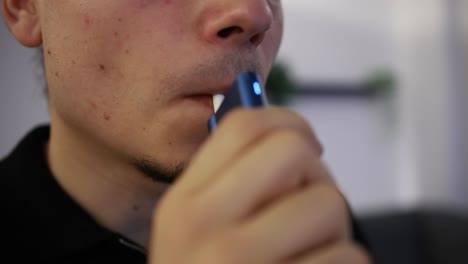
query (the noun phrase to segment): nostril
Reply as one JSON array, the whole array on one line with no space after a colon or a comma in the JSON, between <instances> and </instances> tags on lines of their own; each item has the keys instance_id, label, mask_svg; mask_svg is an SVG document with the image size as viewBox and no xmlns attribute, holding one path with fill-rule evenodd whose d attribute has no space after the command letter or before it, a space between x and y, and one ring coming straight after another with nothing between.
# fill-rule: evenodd
<instances>
[{"instance_id":1,"label":"nostril","mask_svg":"<svg viewBox=\"0 0 468 264\"><path fill-rule=\"evenodd\" d=\"M254 36L250 39L250 42L256 46L260 45L262 43L265 36L265 35L263 32L262 34L258 34Z\"/></svg>"},{"instance_id":2,"label":"nostril","mask_svg":"<svg viewBox=\"0 0 468 264\"><path fill-rule=\"evenodd\" d=\"M227 38L233 34L234 33L242 33L243 31L243 29L237 26L231 26L233 27L228 27L223 29L218 32L217 36L224 39Z\"/></svg>"}]
</instances>

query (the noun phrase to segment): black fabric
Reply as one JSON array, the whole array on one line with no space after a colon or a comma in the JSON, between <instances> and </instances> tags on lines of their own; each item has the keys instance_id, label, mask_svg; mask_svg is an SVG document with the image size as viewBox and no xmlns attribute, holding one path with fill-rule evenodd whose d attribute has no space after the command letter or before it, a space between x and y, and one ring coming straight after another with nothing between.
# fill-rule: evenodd
<instances>
[{"instance_id":1,"label":"black fabric","mask_svg":"<svg viewBox=\"0 0 468 264\"><path fill-rule=\"evenodd\" d=\"M407 211L388 211L384 213L377 213L359 216L358 219L361 225L362 231L366 236L373 249L374 255L375 264L392 264L396 263L401 264L468 264L468 253L466 249L468 245L468 216L465 212L445 209L414 209Z\"/></svg>"},{"instance_id":2,"label":"black fabric","mask_svg":"<svg viewBox=\"0 0 468 264\"><path fill-rule=\"evenodd\" d=\"M49 126L41 126L29 133L17 146L10 155L0 162L1 189L0 193L1 211L1 237L2 243L0 259L7 259L11 256L11 263L146 263L146 254L130 246L132 243L124 238L100 226L76 203L66 194L55 180L48 168L45 155L45 145L49 137Z\"/></svg>"},{"instance_id":3,"label":"black fabric","mask_svg":"<svg viewBox=\"0 0 468 264\"><path fill-rule=\"evenodd\" d=\"M375 258L374 251L368 239L361 226L362 225L356 217L351 212L351 223L352 237L354 241L361 245L361 247L365 249L367 251L373 261Z\"/></svg>"},{"instance_id":4,"label":"black fabric","mask_svg":"<svg viewBox=\"0 0 468 264\"><path fill-rule=\"evenodd\" d=\"M30 132L18 145L9 156L0 162L1 189L0 193L1 211L1 238L5 244L2 248L3 255L0 259L11 257L17 263L146 263L146 253L140 249L135 249L133 243L118 235L100 226L74 201L67 195L55 180L50 171L46 159L45 148L50 132L49 126L41 126ZM356 240L369 250L369 246L353 217L353 235Z\"/></svg>"}]
</instances>

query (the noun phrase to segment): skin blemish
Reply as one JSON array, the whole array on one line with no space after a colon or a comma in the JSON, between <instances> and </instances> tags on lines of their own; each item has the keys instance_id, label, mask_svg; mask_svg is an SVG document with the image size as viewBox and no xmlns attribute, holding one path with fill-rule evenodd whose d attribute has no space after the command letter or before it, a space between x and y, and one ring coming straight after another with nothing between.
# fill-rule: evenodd
<instances>
[{"instance_id":1,"label":"skin blemish","mask_svg":"<svg viewBox=\"0 0 468 264\"><path fill-rule=\"evenodd\" d=\"M91 24L91 20L89 16L87 14L84 19L84 22L86 26L89 26Z\"/></svg>"},{"instance_id":2,"label":"skin blemish","mask_svg":"<svg viewBox=\"0 0 468 264\"><path fill-rule=\"evenodd\" d=\"M136 205L133 206L133 211L139 211L140 210L140 206Z\"/></svg>"},{"instance_id":3,"label":"skin blemish","mask_svg":"<svg viewBox=\"0 0 468 264\"><path fill-rule=\"evenodd\" d=\"M164 0L164 2L166 5L170 5L172 2L172 0Z\"/></svg>"},{"instance_id":4,"label":"skin blemish","mask_svg":"<svg viewBox=\"0 0 468 264\"><path fill-rule=\"evenodd\" d=\"M77 63L73 60L72 59L72 64L75 65Z\"/></svg>"},{"instance_id":5,"label":"skin blemish","mask_svg":"<svg viewBox=\"0 0 468 264\"><path fill-rule=\"evenodd\" d=\"M96 110L97 108L97 106L95 102L91 101L89 101L89 104L93 110Z\"/></svg>"},{"instance_id":6,"label":"skin blemish","mask_svg":"<svg viewBox=\"0 0 468 264\"><path fill-rule=\"evenodd\" d=\"M48 48L47 53L50 55L52 55L50 48L49 50Z\"/></svg>"},{"instance_id":7,"label":"skin blemish","mask_svg":"<svg viewBox=\"0 0 468 264\"><path fill-rule=\"evenodd\" d=\"M123 20L123 19L119 17L117 20L118 22L122 22Z\"/></svg>"},{"instance_id":8,"label":"skin blemish","mask_svg":"<svg viewBox=\"0 0 468 264\"><path fill-rule=\"evenodd\" d=\"M140 0L138 6L140 9L143 9L147 7L148 5L149 3L150 5L151 0Z\"/></svg>"},{"instance_id":9,"label":"skin blemish","mask_svg":"<svg viewBox=\"0 0 468 264\"><path fill-rule=\"evenodd\" d=\"M58 72L55 72L55 75L58 79L59 77L60 76Z\"/></svg>"},{"instance_id":10,"label":"skin blemish","mask_svg":"<svg viewBox=\"0 0 468 264\"><path fill-rule=\"evenodd\" d=\"M111 117L109 114L105 113L103 115L104 120L108 121L112 118Z\"/></svg>"},{"instance_id":11,"label":"skin blemish","mask_svg":"<svg viewBox=\"0 0 468 264\"><path fill-rule=\"evenodd\" d=\"M129 49L125 49L125 53L128 54L130 53Z\"/></svg>"},{"instance_id":12,"label":"skin blemish","mask_svg":"<svg viewBox=\"0 0 468 264\"><path fill-rule=\"evenodd\" d=\"M105 66L103 64L99 64L99 67L100 71L105 71Z\"/></svg>"}]
</instances>

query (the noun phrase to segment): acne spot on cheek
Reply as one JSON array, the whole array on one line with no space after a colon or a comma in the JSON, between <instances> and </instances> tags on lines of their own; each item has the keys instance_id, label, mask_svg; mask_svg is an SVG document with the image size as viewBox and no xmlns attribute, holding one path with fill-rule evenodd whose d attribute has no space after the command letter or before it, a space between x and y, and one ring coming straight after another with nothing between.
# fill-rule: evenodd
<instances>
[{"instance_id":1,"label":"acne spot on cheek","mask_svg":"<svg viewBox=\"0 0 468 264\"><path fill-rule=\"evenodd\" d=\"M72 60L72 64L75 65L76 64L75 60Z\"/></svg>"},{"instance_id":2,"label":"acne spot on cheek","mask_svg":"<svg viewBox=\"0 0 468 264\"><path fill-rule=\"evenodd\" d=\"M172 2L172 0L164 0L164 2L166 5L170 5Z\"/></svg>"},{"instance_id":3,"label":"acne spot on cheek","mask_svg":"<svg viewBox=\"0 0 468 264\"><path fill-rule=\"evenodd\" d=\"M87 15L85 15L84 20L84 22L85 26L89 26L91 23L91 18Z\"/></svg>"},{"instance_id":4,"label":"acne spot on cheek","mask_svg":"<svg viewBox=\"0 0 468 264\"><path fill-rule=\"evenodd\" d=\"M104 120L109 121L111 120L111 116L109 114L105 113L103 115Z\"/></svg>"},{"instance_id":5,"label":"acne spot on cheek","mask_svg":"<svg viewBox=\"0 0 468 264\"><path fill-rule=\"evenodd\" d=\"M92 110L97 110L97 106L95 102L94 101L90 101L88 102L90 107L91 107Z\"/></svg>"},{"instance_id":6,"label":"acne spot on cheek","mask_svg":"<svg viewBox=\"0 0 468 264\"><path fill-rule=\"evenodd\" d=\"M103 72L103 70L104 72L106 68L105 67L103 64L99 64L99 70Z\"/></svg>"},{"instance_id":7,"label":"acne spot on cheek","mask_svg":"<svg viewBox=\"0 0 468 264\"><path fill-rule=\"evenodd\" d=\"M48 55L52 55L52 53L50 49L48 49L47 52Z\"/></svg>"},{"instance_id":8,"label":"acne spot on cheek","mask_svg":"<svg viewBox=\"0 0 468 264\"><path fill-rule=\"evenodd\" d=\"M128 54L126 55L130 54L130 53L129 49L125 49L125 54Z\"/></svg>"},{"instance_id":9,"label":"acne spot on cheek","mask_svg":"<svg viewBox=\"0 0 468 264\"><path fill-rule=\"evenodd\" d=\"M119 17L120 18L117 18L118 23L119 22L123 22L123 19Z\"/></svg>"},{"instance_id":10,"label":"acne spot on cheek","mask_svg":"<svg viewBox=\"0 0 468 264\"><path fill-rule=\"evenodd\" d=\"M55 72L55 75L58 79L60 76L59 72Z\"/></svg>"},{"instance_id":11,"label":"acne spot on cheek","mask_svg":"<svg viewBox=\"0 0 468 264\"><path fill-rule=\"evenodd\" d=\"M148 6L148 3L149 5L151 1L149 0L140 0L138 4L138 6L141 10L142 9Z\"/></svg>"}]
</instances>

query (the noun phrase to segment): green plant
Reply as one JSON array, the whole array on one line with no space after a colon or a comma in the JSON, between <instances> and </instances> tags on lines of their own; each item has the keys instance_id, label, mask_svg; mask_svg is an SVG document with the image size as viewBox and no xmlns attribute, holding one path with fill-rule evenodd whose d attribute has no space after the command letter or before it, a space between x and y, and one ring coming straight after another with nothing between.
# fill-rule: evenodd
<instances>
[{"instance_id":1,"label":"green plant","mask_svg":"<svg viewBox=\"0 0 468 264\"><path fill-rule=\"evenodd\" d=\"M272 68L270 75L265 86L266 93L269 101L272 104L281 105L285 105L290 102L290 101L297 91L297 87L290 75L287 65L282 62L277 62Z\"/></svg>"}]
</instances>

